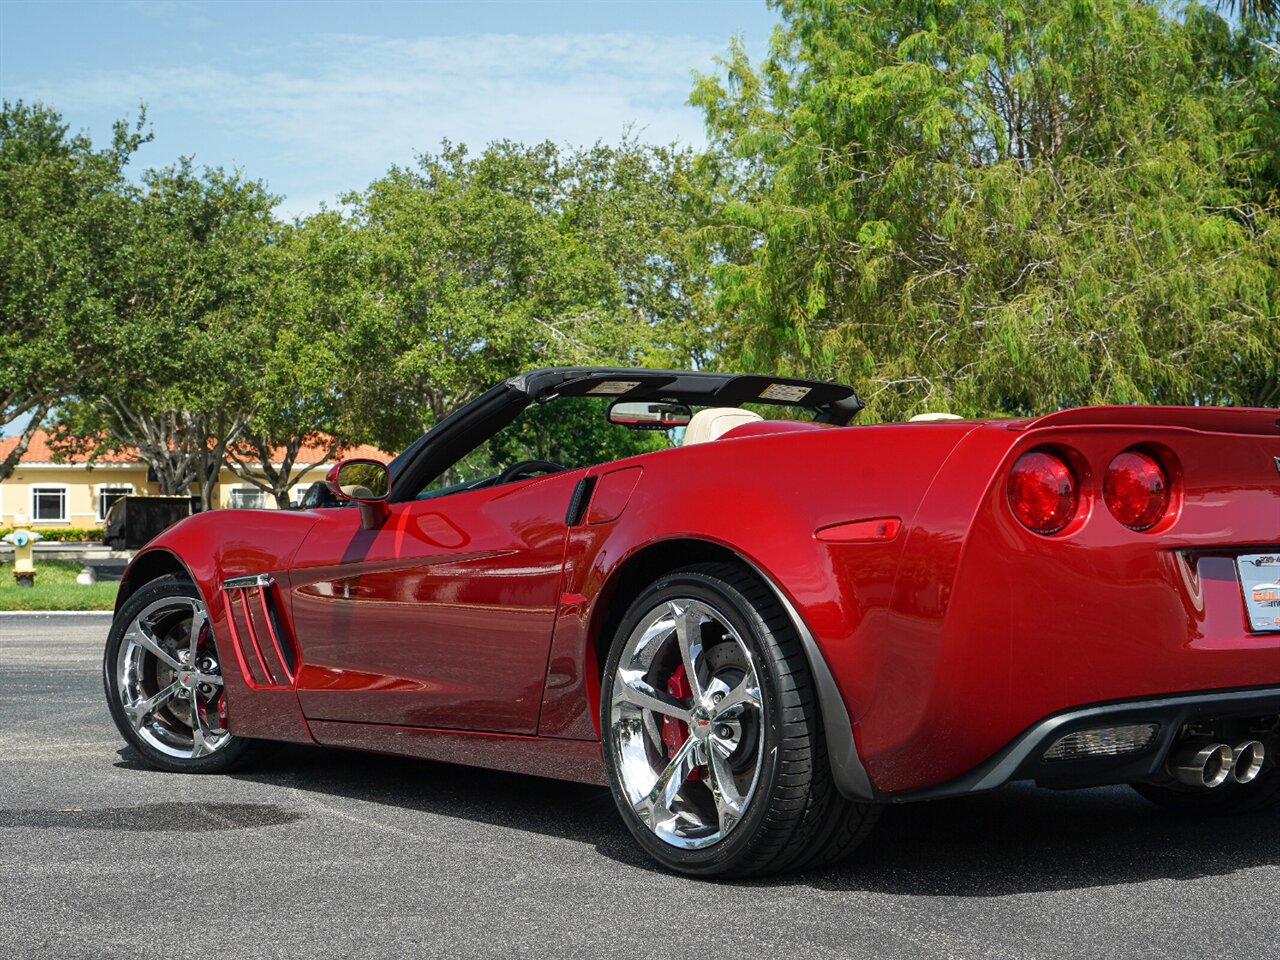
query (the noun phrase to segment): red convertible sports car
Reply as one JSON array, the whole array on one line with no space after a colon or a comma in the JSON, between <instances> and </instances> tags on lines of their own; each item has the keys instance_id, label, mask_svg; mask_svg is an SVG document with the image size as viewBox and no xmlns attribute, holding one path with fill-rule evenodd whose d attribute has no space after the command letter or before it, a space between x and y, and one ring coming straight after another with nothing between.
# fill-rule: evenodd
<instances>
[{"instance_id":1,"label":"red convertible sports car","mask_svg":"<svg viewBox=\"0 0 1280 960\"><path fill-rule=\"evenodd\" d=\"M550 368L506 380L445 419L391 462L344 460L328 474L329 500L298 511L218 511L187 518L144 547L126 570L104 658L109 708L127 742L151 764L170 771L219 772L245 761L263 741L288 741L393 753L608 785L635 840L665 866L691 874L745 876L820 866L851 852L889 803L981 792L1022 780L1057 788L1128 783L1156 804L1193 811L1243 812L1280 800L1280 410L1155 407L1074 408L1031 419L976 421L931 414L900 425L848 426L862 404L850 386L767 376L608 368ZM489 463L525 417L564 404L599 414L564 420L583 436L614 432L645 452L604 463L517 462L468 480L468 464Z\"/></svg>"}]
</instances>

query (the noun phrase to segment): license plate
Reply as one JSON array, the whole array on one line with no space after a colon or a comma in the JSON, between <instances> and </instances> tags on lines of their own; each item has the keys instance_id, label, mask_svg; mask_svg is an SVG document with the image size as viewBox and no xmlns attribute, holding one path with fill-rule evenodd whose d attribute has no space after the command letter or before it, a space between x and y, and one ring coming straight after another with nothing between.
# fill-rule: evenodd
<instances>
[{"instance_id":1,"label":"license plate","mask_svg":"<svg viewBox=\"0 0 1280 960\"><path fill-rule=\"evenodd\" d=\"M1280 631L1280 553L1239 556L1236 561L1251 629L1255 631Z\"/></svg>"}]
</instances>

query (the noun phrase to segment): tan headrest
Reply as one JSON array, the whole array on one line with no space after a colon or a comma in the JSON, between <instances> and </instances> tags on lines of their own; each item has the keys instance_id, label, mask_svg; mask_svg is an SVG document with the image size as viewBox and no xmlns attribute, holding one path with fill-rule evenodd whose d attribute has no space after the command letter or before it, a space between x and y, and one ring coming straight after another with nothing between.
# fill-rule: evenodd
<instances>
[{"instance_id":1,"label":"tan headrest","mask_svg":"<svg viewBox=\"0 0 1280 960\"><path fill-rule=\"evenodd\" d=\"M959 420L964 418L949 413L933 412L916 415L910 418L909 422L925 422L936 421Z\"/></svg>"},{"instance_id":2,"label":"tan headrest","mask_svg":"<svg viewBox=\"0 0 1280 960\"><path fill-rule=\"evenodd\" d=\"M708 408L695 413L686 428L682 446L686 446L716 440L735 427L748 423L757 422L763 419L760 415L753 412L736 408Z\"/></svg>"}]
</instances>

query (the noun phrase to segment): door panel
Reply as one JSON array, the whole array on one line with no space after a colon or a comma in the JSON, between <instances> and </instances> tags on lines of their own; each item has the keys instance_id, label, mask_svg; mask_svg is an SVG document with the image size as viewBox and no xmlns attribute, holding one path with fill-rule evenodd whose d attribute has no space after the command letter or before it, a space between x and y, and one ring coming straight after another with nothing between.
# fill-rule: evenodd
<instances>
[{"instance_id":1,"label":"door panel","mask_svg":"<svg viewBox=\"0 0 1280 960\"><path fill-rule=\"evenodd\" d=\"M494 488L393 505L388 520L378 531L361 531L358 509L327 509L301 548L291 578L293 613L303 664L298 677L298 697L307 718L535 734L564 558L566 509L581 471L572 471Z\"/></svg>"}]
</instances>

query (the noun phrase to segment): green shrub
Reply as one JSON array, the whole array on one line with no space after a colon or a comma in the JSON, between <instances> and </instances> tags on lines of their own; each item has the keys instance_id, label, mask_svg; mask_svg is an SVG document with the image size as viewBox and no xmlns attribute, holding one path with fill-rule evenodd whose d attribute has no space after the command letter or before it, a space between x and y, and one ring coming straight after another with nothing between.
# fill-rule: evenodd
<instances>
[{"instance_id":1,"label":"green shrub","mask_svg":"<svg viewBox=\"0 0 1280 960\"><path fill-rule=\"evenodd\" d=\"M102 527L88 528L62 528L44 529L36 527L32 529L41 534L44 542L92 542L101 543L103 538L103 531ZM0 528L0 538L12 531L12 527Z\"/></svg>"}]
</instances>

